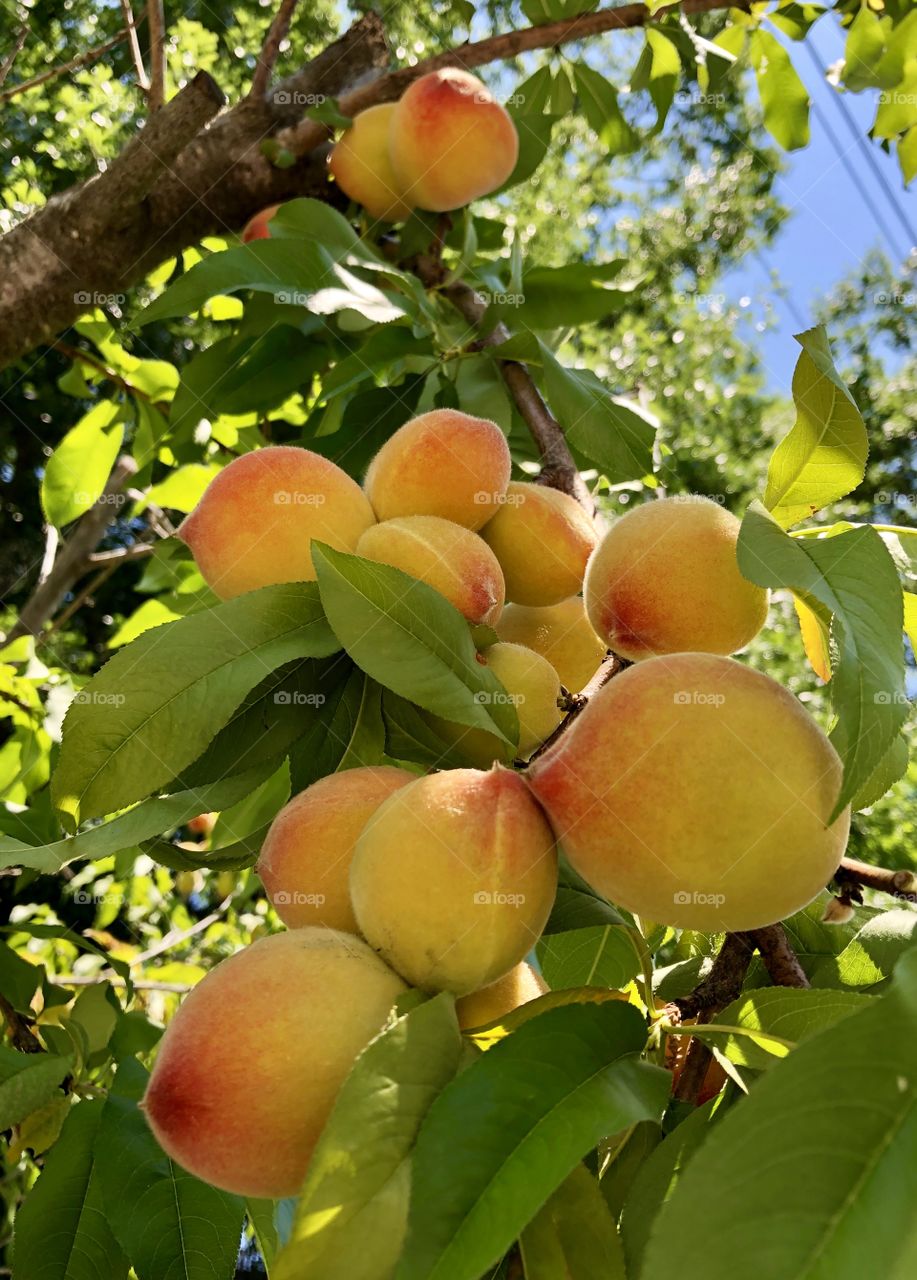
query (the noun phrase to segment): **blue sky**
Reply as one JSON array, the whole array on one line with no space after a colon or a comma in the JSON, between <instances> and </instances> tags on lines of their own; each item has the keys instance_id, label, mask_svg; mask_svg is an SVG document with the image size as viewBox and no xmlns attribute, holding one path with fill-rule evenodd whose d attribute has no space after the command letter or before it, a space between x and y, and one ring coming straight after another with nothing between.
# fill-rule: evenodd
<instances>
[{"instance_id":1,"label":"blue sky","mask_svg":"<svg viewBox=\"0 0 917 1280\"><path fill-rule=\"evenodd\" d=\"M772 249L760 260L752 258L727 277L724 290L731 299L750 297L748 312L753 322L765 320L765 300L771 302L778 324L755 336L771 386L776 391L789 394L791 378L799 349L791 336L800 329L800 320L812 324L812 303L827 292L871 249L880 245L898 265L910 244L887 196L843 121L835 103L830 100L837 92L823 80L803 46L785 42L818 110L812 112L810 145L785 157L787 171L778 181L778 194L791 211ZM905 192L897 159L866 139L912 229L917 227L917 183ZM843 56L842 34L836 25L824 20L815 24L809 36L823 67ZM830 126L848 162L880 208L898 249L894 254L842 160L826 126ZM874 93L844 95L852 117L864 138L875 114ZM767 273L775 268L792 298L784 300L775 294Z\"/></svg>"}]
</instances>

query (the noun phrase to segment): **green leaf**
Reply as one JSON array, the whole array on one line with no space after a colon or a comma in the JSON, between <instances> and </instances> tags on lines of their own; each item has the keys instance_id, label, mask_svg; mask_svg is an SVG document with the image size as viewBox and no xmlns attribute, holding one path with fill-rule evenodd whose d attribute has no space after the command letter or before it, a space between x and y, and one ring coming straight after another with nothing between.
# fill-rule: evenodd
<instances>
[{"instance_id":1,"label":"green leaf","mask_svg":"<svg viewBox=\"0 0 917 1280\"><path fill-rule=\"evenodd\" d=\"M904 76L893 89L886 89L881 93L873 129L873 136L882 139L893 139L917 126L917 59L912 59L907 65Z\"/></svg>"},{"instance_id":2,"label":"green leaf","mask_svg":"<svg viewBox=\"0 0 917 1280\"><path fill-rule=\"evenodd\" d=\"M586 890L566 885L562 882L558 888L554 905L543 934L552 934L585 929L594 926L623 925L627 922L611 905Z\"/></svg>"},{"instance_id":3,"label":"green leaf","mask_svg":"<svg viewBox=\"0 0 917 1280\"><path fill-rule=\"evenodd\" d=\"M638 136L625 119L618 104L617 91L607 79L585 63L579 62L573 67L575 85L582 110L589 125L611 156L628 154L634 151L639 144Z\"/></svg>"},{"instance_id":4,"label":"green leaf","mask_svg":"<svg viewBox=\"0 0 917 1280\"><path fill-rule=\"evenodd\" d=\"M230 1280L237 1257L245 1206L241 1198L215 1189L177 1167L160 1149L137 1103L146 1085L147 1073L137 1061L128 1058L119 1065L114 1084L105 1103L95 1145L95 1159L112 1228L140 1280Z\"/></svg>"},{"instance_id":5,"label":"green leaf","mask_svg":"<svg viewBox=\"0 0 917 1280\"><path fill-rule=\"evenodd\" d=\"M47 462L42 480L40 496L43 511L48 522L60 528L83 515L93 506L103 492L123 441L124 428L118 421L122 414L121 406L111 401L105 401L95 406L77 425L67 432Z\"/></svg>"},{"instance_id":6,"label":"green leaf","mask_svg":"<svg viewBox=\"0 0 917 1280\"><path fill-rule=\"evenodd\" d=\"M893 972L899 960L917 941L917 913L904 908L879 912L865 922L837 955L820 959L812 971L811 979L817 986L873 987L887 979Z\"/></svg>"},{"instance_id":7,"label":"green leaf","mask_svg":"<svg viewBox=\"0 0 917 1280\"><path fill-rule=\"evenodd\" d=\"M851 806L855 812L873 806L897 782L906 774L909 764L909 742L903 734L899 734L868 778L852 797Z\"/></svg>"},{"instance_id":8,"label":"green leaf","mask_svg":"<svg viewBox=\"0 0 917 1280\"><path fill-rule=\"evenodd\" d=\"M378 685L344 656L327 667L319 685L318 704L310 713L302 735L291 751L291 771L293 790L298 792L323 776L344 769L381 763L384 751L384 729L381 712L381 692Z\"/></svg>"},{"instance_id":9,"label":"green leaf","mask_svg":"<svg viewBox=\"0 0 917 1280\"><path fill-rule=\"evenodd\" d=\"M792 39L797 41L804 39L813 25L826 11L822 5L806 3L797 3L792 0L781 0L778 8L767 15L770 22Z\"/></svg>"},{"instance_id":10,"label":"green leaf","mask_svg":"<svg viewBox=\"0 0 917 1280\"><path fill-rule=\"evenodd\" d=\"M394 568L313 543L313 554L323 604L334 632L355 663L378 683L444 718L491 731L512 744L519 737L514 707L498 698L502 688L491 671L480 663L467 623L455 607L431 587Z\"/></svg>"},{"instance_id":11,"label":"green leaf","mask_svg":"<svg viewBox=\"0 0 917 1280\"><path fill-rule=\"evenodd\" d=\"M615 1223L598 1183L584 1166L579 1165L554 1193L521 1235L520 1248L527 1280L625 1280L625 1266L622 1246Z\"/></svg>"},{"instance_id":12,"label":"green leaf","mask_svg":"<svg viewBox=\"0 0 917 1280\"><path fill-rule=\"evenodd\" d=\"M677 47L660 28L649 26L646 31L647 49L650 55L647 86L657 111L656 131L661 130L672 103L677 85L681 75L681 62Z\"/></svg>"},{"instance_id":13,"label":"green leaf","mask_svg":"<svg viewBox=\"0 0 917 1280\"><path fill-rule=\"evenodd\" d=\"M272 1268L270 1280L387 1280L394 1272L406 1232L410 1186L410 1155L416 1136L433 1100L457 1072L463 1047L451 996L442 994L414 1008L385 1029L360 1055L340 1093L312 1158L298 1206L291 1237Z\"/></svg>"},{"instance_id":14,"label":"green leaf","mask_svg":"<svg viewBox=\"0 0 917 1280\"><path fill-rule=\"evenodd\" d=\"M43 1173L17 1213L13 1249L13 1268L16 1276L34 1280L126 1280L130 1267L111 1231L93 1150L105 1103L97 1100L79 1102L71 1108L60 1137L45 1161Z\"/></svg>"},{"instance_id":15,"label":"green leaf","mask_svg":"<svg viewBox=\"0 0 917 1280\"><path fill-rule=\"evenodd\" d=\"M151 487L138 505L140 510L144 510L152 504L161 508L188 513L197 505L210 483L221 470L217 465L197 463L179 467L172 471L159 483Z\"/></svg>"},{"instance_id":16,"label":"green leaf","mask_svg":"<svg viewBox=\"0 0 917 1280\"><path fill-rule=\"evenodd\" d=\"M623 258L605 263L572 263L559 267L532 267L524 273L520 293L510 290L505 295L495 294L487 319L502 318L517 327L546 330L565 325L578 325L600 320L630 304L632 292L638 283L638 279L618 280L627 263Z\"/></svg>"},{"instance_id":17,"label":"green leaf","mask_svg":"<svg viewBox=\"0 0 917 1280\"><path fill-rule=\"evenodd\" d=\"M755 71L764 114L764 125L784 150L791 151L806 146L809 141L809 95L793 66L788 53L771 33L759 28L752 32L749 45L750 58Z\"/></svg>"},{"instance_id":18,"label":"green leaf","mask_svg":"<svg viewBox=\"0 0 917 1280\"><path fill-rule=\"evenodd\" d=\"M16 1011L27 1015L31 1013L31 1002L45 975L44 966L27 961L4 943L0 943L0 990L8 1001Z\"/></svg>"},{"instance_id":19,"label":"green leaf","mask_svg":"<svg viewBox=\"0 0 917 1280\"><path fill-rule=\"evenodd\" d=\"M642 1120L660 1118L670 1086L670 1074L636 1059L646 1040L646 1025L636 1009L619 1001L591 1005L573 1004L551 1010L527 1022L480 1057L450 1084L434 1103L421 1130L415 1151L408 1240L397 1275L398 1280L475 1280L498 1260L545 1201L600 1138Z\"/></svg>"},{"instance_id":20,"label":"green leaf","mask_svg":"<svg viewBox=\"0 0 917 1280\"><path fill-rule=\"evenodd\" d=\"M863 3L848 30L845 46L845 59L842 78L845 85L851 92L860 92L867 88L880 85L876 74L878 66L886 47L885 26L881 18L867 3Z\"/></svg>"},{"instance_id":21,"label":"green leaf","mask_svg":"<svg viewBox=\"0 0 917 1280\"><path fill-rule=\"evenodd\" d=\"M6 1130L17 1124L54 1098L60 1085L73 1068L72 1058L44 1053L24 1053L0 1044L0 1129Z\"/></svg>"},{"instance_id":22,"label":"green leaf","mask_svg":"<svg viewBox=\"0 0 917 1280\"><path fill-rule=\"evenodd\" d=\"M608 924L542 936L535 949L546 981L553 990L592 986L621 989L641 971L641 957L632 940L630 926Z\"/></svg>"},{"instance_id":23,"label":"green leaf","mask_svg":"<svg viewBox=\"0 0 917 1280\"><path fill-rule=\"evenodd\" d=\"M652 448L658 421L637 405L611 395L601 381L590 370L566 368L559 363L545 345L541 343L546 396L572 447L582 454L614 484L648 475L653 471Z\"/></svg>"},{"instance_id":24,"label":"green leaf","mask_svg":"<svg viewBox=\"0 0 917 1280\"><path fill-rule=\"evenodd\" d=\"M857 794L889 750L907 714L902 633L903 617L900 585L893 560L877 532L867 525L825 539L793 538L786 534L759 503L752 503L743 521L738 544L739 568L745 577L763 586L788 588L819 601L834 614L833 630L840 657L830 685L837 721L831 737L844 763L844 775L835 815Z\"/></svg>"},{"instance_id":25,"label":"green leaf","mask_svg":"<svg viewBox=\"0 0 917 1280\"><path fill-rule=\"evenodd\" d=\"M862 417L848 389L834 367L826 333L821 325L796 336L803 350L798 360L793 379L793 395L798 417L792 429L776 448L770 461L764 504L783 528L791 527L853 490L863 480L868 452L868 439Z\"/></svg>"},{"instance_id":26,"label":"green leaf","mask_svg":"<svg viewBox=\"0 0 917 1280\"><path fill-rule=\"evenodd\" d=\"M537 114L510 106L509 113L516 127L519 140L519 149L517 161L513 171L499 191L506 191L528 179L537 169L546 155L551 142L553 127L558 117L552 114Z\"/></svg>"},{"instance_id":27,"label":"green leaf","mask_svg":"<svg viewBox=\"0 0 917 1280\"><path fill-rule=\"evenodd\" d=\"M60 757L52 783L52 794L62 820L72 825L114 811L150 794L194 761L227 721L251 689L270 671L297 658L327 656L338 647L321 609L315 583L266 587L147 632L114 655L73 701L65 719Z\"/></svg>"},{"instance_id":28,"label":"green leaf","mask_svg":"<svg viewBox=\"0 0 917 1280\"><path fill-rule=\"evenodd\" d=\"M917 950L913 949L900 961L893 990L879 1001L809 1040L762 1078L747 1099L731 1110L703 1145L659 1215L648 1248L640 1280L670 1280L673 1241L678 1240L678 1274L686 1280L798 1280L826 1276L841 1280L867 1275L905 1279L917 1264L917 1237L912 1186L917 1130L914 1081L917 1076Z\"/></svg>"},{"instance_id":29,"label":"green leaf","mask_svg":"<svg viewBox=\"0 0 917 1280\"><path fill-rule=\"evenodd\" d=\"M735 1063L757 1069L766 1069L776 1063L772 1044L756 1038L756 1032L796 1044L866 1007L872 998L851 991L779 988L765 988L741 996L718 1015L713 1022L744 1029L751 1035L713 1035L708 1043L714 1044Z\"/></svg>"},{"instance_id":30,"label":"green leaf","mask_svg":"<svg viewBox=\"0 0 917 1280\"><path fill-rule=\"evenodd\" d=\"M460 748L442 739L427 715L412 703L385 689L382 699L382 710L385 732L385 752L392 759L416 763L435 768L452 767L462 767L464 761Z\"/></svg>"}]
</instances>

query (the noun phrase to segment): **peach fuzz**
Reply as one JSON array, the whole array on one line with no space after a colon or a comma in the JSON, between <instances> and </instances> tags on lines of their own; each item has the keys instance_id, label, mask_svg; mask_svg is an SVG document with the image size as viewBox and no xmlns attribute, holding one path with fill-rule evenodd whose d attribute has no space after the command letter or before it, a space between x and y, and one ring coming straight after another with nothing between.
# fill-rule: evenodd
<instances>
[{"instance_id":1,"label":"peach fuzz","mask_svg":"<svg viewBox=\"0 0 917 1280\"><path fill-rule=\"evenodd\" d=\"M393 169L413 203L437 213L456 209L499 188L512 174L518 155L518 135L512 119L478 78L459 68L444 68L417 79L403 94L391 119L390 150Z\"/></svg>"},{"instance_id":2,"label":"peach fuzz","mask_svg":"<svg viewBox=\"0 0 917 1280\"><path fill-rule=\"evenodd\" d=\"M582 506L571 496L555 489L532 483L511 481L501 508L482 530L481 535L494 551L503 569L508 601L532 606L555 605L581 590L587 562L598 540L595 524Z\"/></svg>"},{"instance_id":3,"label":"peach fuzz","mask_svg":"<svg viewBox=\"0 0 917 1280\"><path fill-rule=\"evenodd\" d=\"M773 680L727 657L683 652L638 663L612 679L590 701L565 734L530 767L527 777L533 793L547 812L561 846L576 871L608 899L656 923L711 932L749 930L769 925L805 907L833 876L845 848L850 820L849 809L830 822L841 784L842 765L833 745L797 700Z\"/></svg>"},{"instance_id":4,"label":"peach fuzz","mask_svg":"<svg viewBox=\"0 0 917 1280\"><path fill-rule=\"evenodd\" d=\"M262 938L216 966L185 998L162 1039L142 1106L162 1150L183 1168L212 1185L245 1197L278 1198L298 1194L312 1153L339 1090L358 1055L382 1027L405 985L361 939L331 929L308 928Z\"/></svg>"},{"instance_id":5,"label":"peach fuzz","mask_svg":"<svg viewBox=\"0 0 917 1280\"><path fill-rule=\"evenodd\" d=\"M434 516L414 516L388 520L371 526L359 540L355 551L359 556L397 568L439 591L473 624L493 624L499 617L504 601L503 576L495 556L479 536L460 525Z\"/></svg>"},{"instance_id":6,"label":"peach fuzz","mask_svg":"<svg viewBox=\"0 0 917 1280\"><path fill-rule=\"evenodd\" d=\"M431 515L450 520L476 531L497 511L509 483L511 463L507 441L496 423L450 409L432 410L407 422L387 440L368 467L364 488L379 521L405 516Z\"/></svg>"},{"instance_id":7,"label":"peach fuzz","mask_svg":"<svg viewBox=\"0 0 917 1280\"><path fill-rule=\"evenodd\" d=\"M571 692L579 692L596 672L606 654L606 646L595 633L586 617L582 598L574 596L555 605L540 607L507 604L495 628L501 640L525 646L544 656L555 669L564 687Z\"/></svg>"},{"instance_id":8,"label":"peach fuzz","mask_svg":"<svg viewBox=\"0 0 917 1280\"><path fill-rule=\"evenodd\" d=\"M349 896L349 868L355 842L370 815L395 791L415 780L417 774L391 766L357 767L323 777L290 800L277 814L263 843L255 868L280 919L291 929L315 924L354 933L358 931Z\"/></svg>"},{"instance_id":9,"label":"peach fuzz","mask_svg":"<svg viewBox=\"0 0 917 1280\"><path fill-rule=\"evenodd\" d=\"M763 626L768 608L768 592L742 577L736 560L740 520L710 499L687 496L649 501L627 513L614 524L593 553L587 569L584 588L587 616L599 636L619 655L632 660L685 651L707 652L726 656L746 646Z\"/></svg>"},{"instance_id":10,"label":"peach fuzz","mask_svg":"<svg viewBox=\"0 0 917 1280\"><path fill-rule=\"evenodd\" d=\"M375 522L372 510L360 487L343 471L323 456L297 447L269 446L233 459L209 484L197 506L179 527L178 536L189 546L200 570L211 589L224 600L267 585L315 579L311 553L312 539L324 542L338 550L353 552L362 534Z\"/></svg>"},{"instance_id":11,"label":"peach fuzz","mask_svg":"<svg viewBox=\"0 0 917 1280\"><path fill-rule=\"evenodd\" d=\"M461 1029L481 1027L504 1017L520 1006L537 998L549 990L542 977L527 962L522 962L495 983L463 997L456 1002L456 1011Z\"/></svg>"},{"instance_id":12,"label":"peach fuzz","mask_svg":"<svg viewBox=\"0 0 917 1280\"><path fill-rule=\"evenodd\" d=\"M348 197L364 207L372 218L390 222L404 220L413 206L404 199L404 191L394 173L389 154L389 137L392 115L396 109L396 103L387 103L374 106L358 114L332 150L329 167L338 185Z\"/></svg>"},{"instance_id":13,"label":"peach fuzz","mask_svg":"<svg viewBox=\"0 0 917 1280\"><path fill-rule=\"evenodd\" d=\"M351 868L351 898L360 928L370 945L410 983L429 991L449 990L461 996L496 981L521 961L540 935L551 909L556 889L557 864L551 828L520 777L497 765L492 770L452 769L424 777L392 795L371 817L358 840Z\"/></svg>"}]
</instances>

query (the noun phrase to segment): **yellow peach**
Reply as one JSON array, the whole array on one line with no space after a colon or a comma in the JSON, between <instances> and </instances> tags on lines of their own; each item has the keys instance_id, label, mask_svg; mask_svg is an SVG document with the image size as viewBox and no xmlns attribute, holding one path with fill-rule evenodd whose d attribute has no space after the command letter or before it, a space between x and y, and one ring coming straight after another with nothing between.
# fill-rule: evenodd
<instances>
[{"instance_id":1,"label":"yellow peach","mask_svg":"<svg viewBox=\"0 0 917 1280\"><path fill-rule=\"evenodd\" d=\"M495 627L501 640L526 646L545 657L555 669L564 687L572 692L579 692L595 674L606 653L606 647L595 633L586 617L582 598L577 595L552 606L536 607L508 603Z\"/></svg>"},{"instance_id":2,"label":"yellow peach","mask_svg":"<svg viewBox=\"0 0 917 1280\"><path fill-rule=\"evenodd\" d=\"M494 551L504 572L507 600L529 606L544 606L556 604L581 590L587 562L598 540L594 521L574 498L555 489L532 483L510 481L501 510L482 528L481 535Z\"/></svg>"},{"instance_id":3,"label":"yellow peach","mask_svg":"<svg viewBox=\"0 0 917 1280\"><path fill-rule=\"evenodd\" d=\"M359 114L334 147L330 158L329 167L337 183L348 197L364 207L371 217L390 222L400 221L408 216L413 206L404 199L404 191L393 170L389 153L389 138L392 114L397 110L395 102L372 106Z\"/></svg>"},{"instance_id":4,"label":"yellow peach","mask_svg":"<svg viewBox=\"0 0 917 1280\"><path fill-rule=\"evenodd\" d=\"M456 1002L456 1011L460 1026L463 1030L483 1026L504 1017L520 1006L535 999L549 990L541 975L526 962L522 962L495 983L463 997Z\"/></svg>"}]
</instances>

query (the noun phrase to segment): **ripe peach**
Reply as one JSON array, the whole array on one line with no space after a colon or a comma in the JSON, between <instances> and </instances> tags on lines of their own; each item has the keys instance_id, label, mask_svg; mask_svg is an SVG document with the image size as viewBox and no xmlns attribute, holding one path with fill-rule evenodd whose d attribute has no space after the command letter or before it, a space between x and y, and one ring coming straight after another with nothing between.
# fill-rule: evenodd
<instances>
[{"instance_id":1,"label":"ripe peach","mask_svg":"<svg viewBox=\"0 0 917 1280\"><path fill-rule=\"evenodd\" d=\"M379 521L410 515L432 515L450 520L477 531L498 509L509 482L511 463L507 441L497 424L447 408L424 413L406 423L388 439L372 460L365 479L365 490Z\"/></svg>"},{"instance_id":2,"label":"ripe peach","mask_svg":"<svg viewBox=\"0 0 917 1280\"><path fill-rule=\"evenodd\" d=\"M766 926L806 906L829 881L844 851L849 825L849 809L828 825L839 791L843 766L833 746L798 701L772 679L723 656L683 653L648 660L625 670L599 691L556 744L535 761L527 775L534 794L546 810L563 849L576 870L602 895L654 922L706 931L740 931Z\"/></svg>"},{"instance_id":3,"label":"ripe peach","mask_svg":"<svg viewBox=\"0 0 917 1280\"><path fill-rule=\"evenodd\" d=\"M495 981L520 962L537 939L550 913L556 886L556 856L549 824L517 774L496 765L490 772L454 768L422 778L392 795L372 816L358 839L351 867L351 896L356 917L365 938L406 980L426 990L450 990L461 996Z\"/></svg>"},{"instance_id":4,"label":"ripe peach","mask_svg":"<svg viewBox=\"0 0 917 1280\"><path fill-rule=\"evenodd\" d=\"M495 627L501 640L526 646L544 656L554 667L564 687L573 692L579 692L596 672L606 652L606 647L595 633L586 617L582 598L574 596L555 605L543 607L532 607L508 603Z\"/></svg>"},{"instance_id":5,"label":"ripe peach","mask_svg":"<svg viewBox=\"0 0 917 1280\"><path fill-rule=\"evenodd\" d=\"M330 929L308 928L262 938L216 966L184 1000L161 1042L143 1105L148 1121L163 1150L183 1168L215 1186L243 1196L277 1198L298 1193L313 1150L339 1090L357 1055L383 1026L394 1002L406 990L402 981L358 938Z\"/></svg>"},{"instance_id":6,"label":"ripe peach","mask_svg":"<svg viewBox=\"0 0 917 1280\"><path fill-rule=\"evenodd\" d=\"M495 101L485 85L468 72L457 68L445 68L420 77L403 94L391 119L390 150L393 168L411 200L424 209L440 212L456 209L500 187L512 174L518 155L518 136L514 123L504 108Z\"/></svg>"},{"instance_id":7,"label":"ripe peach","mask_svg":"<svg viewBox=\"0 0 917 1280\"><path fill-rule=\"evenodd\" d=\"M463 997L456 1002L456 1011L461 1029L465 1029L483 1026L504 1017L515 1009L545 993L549 990L541 975L525 962L521 962L495 983Z\"/></svg>"},{"instance_id":8,"label":"ripe peach","mask_svg":"<svg viewBox=\"0 0 917 1280\"><path fill-rule=\"evenodd\" d=\"M646 502L616 521L588 561L584 592L587 614L594 629L619 656L637 660L660 654L694 651L728 655L746 646L761 628L767 615L768 592L742 577L737 564L737 544L740 522L729 512L707 498L677 497Z\"/></svg>"},{"instance_id":9,"label":"ripe peach","mask_svg":"<svg viewBox=\"0 0 917 1280\"><path fill-rule=\"evenodd\" d=\"M278 915L290 929L316 924L354 933L358 931L349 896L349 868L355 841L369 817L390 794L416 779L415 773L389 766L369 766L350 769L323 777L288 802L276 816L265 839L255 868Z\"/></svg>"},{"instance_id":10,"label":"ripe peach","mask_svg":"<svg viewBox=\"0 0 917 1280\"><path fill-rule=\"evenodd\" d=\"M544 606L556 604L581 590L587 561L599 538L594 523L582 506L572 497L555 489L533 483L513 482L509 484L503 506L482 529L481 535L494 551L503 569L508 600L529 606Z\"/></svg>"},{"instance_id":11,"label":"ripe peach","mask_svg":"<svg viewBox=\"0 0 917 1280\"><path fill-rule=\"evenodd\" d=\"M443 595L473 624L493 624L499 616L504 603L504 588L502 572L494 554L478 535L458 524L435 516L412 516L387 520L370 527L359 540L356 551L359 556L393 566L433 587Z\"/></svg>"},{"instance_id":12,"label":"ripe peach","mask_svg":"<svg viewBox=\"0 0 917 1280\"><path fill-rule=\"evenodd\" d=\"M389 154L389 139L392 114L396 111L396 103L386 103L371 107L359 114L334 147L328 164L333 176L346 195L364 207L371 217L390 222L400 221L408 216L412 207L404 198L404 191L393 170Z\"/></svg>"},{"instance_id":13,"label":"ripe peach","mask_svg":"<svg viewBox=\"0 0 917 1280\"><path fill-rule=\"evenodd\" d=\"M516 710L520 732L516 755L524 759L543 743L560 722L562 713L558 705L561 689L558 674L545 658L524 646L500 642L486 649L481 658L499 680ZM479 768L485 768L494 762L505 758L505 745L496 736L485 731L454 723L431 715L430 719L446 741L457 746L464 758Z\"/></svg>"},{"instance_id":14,"label":"ripe peach","mask_svg":"<svg viewBox=\"0 0 917 1280\"><path fill-rule=\"evenodd\" d=\"M320 455L298 447L270 446L235 458L210 483L199 502L177 531L189 547L209 587L224 600L266 585L315 579L311 554L311 539L322 541L339 550L353 552L361 535L375 522L372 510L359 486L337 466Z\"/></svg>"},{"instance_id":15,"label":"ripe peach","mask_svg":"<svg viewBox=\"0 0 917 1280\"><path fill-rule=\"evenodd\" d=\"M245 243L270 237L269 222L280 208L281 204L275 204L265 208L251 218L245 226L241 234L241 239Z\"/></svg>"}]
</instances>

